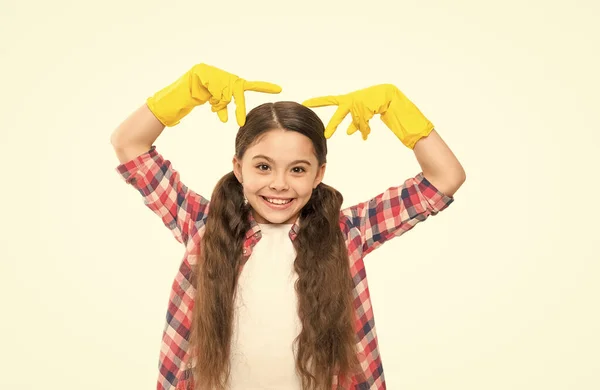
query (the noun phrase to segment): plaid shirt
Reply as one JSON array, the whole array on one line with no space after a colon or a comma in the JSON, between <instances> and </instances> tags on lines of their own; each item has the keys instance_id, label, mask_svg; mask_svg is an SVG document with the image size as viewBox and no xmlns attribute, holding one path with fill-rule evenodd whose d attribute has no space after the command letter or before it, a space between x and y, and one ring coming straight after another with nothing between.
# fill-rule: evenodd
<instances>
[{"instance_id":1,"label":"plaid shirt","mask_svg":"<svg viewBox=\"0 0 600 390\"><path fill-rule=\"evenodd\" d=\"M156 150L154 145L149 151L117 167L117 171L127 183L136 188L143 197L145 205L161 218L164 224L185 247L185 254L172 286L160 352L157 390L193 388L191 369L194 363L188 353L188 345L195 291L190 276L192 266L198 261L200 241L204 233L209 201L186 187L180 180L180 174ZM413 228L416 224L444 209L453 202L453 198L445 195L435 188L420 172L416 177L407 179L401 186L392 187L368 201L343 209L340 216L340 226L346 239L351 271L354 283L354 305L356 312L354 327L356 331L357 347L362 373L353 377L351 383L339 383L343 389L386 389L385 381L364 262L364 257L391 238L399 236ZM253 247L261 238L260 227L251 217L251 229L247 232L243 250L244 262L250 257ZM292 226L289 236L293 241L298 232L298 221ZM338 378L334 377L334 387L338 384Z\"/></svg>"}]
</instances>

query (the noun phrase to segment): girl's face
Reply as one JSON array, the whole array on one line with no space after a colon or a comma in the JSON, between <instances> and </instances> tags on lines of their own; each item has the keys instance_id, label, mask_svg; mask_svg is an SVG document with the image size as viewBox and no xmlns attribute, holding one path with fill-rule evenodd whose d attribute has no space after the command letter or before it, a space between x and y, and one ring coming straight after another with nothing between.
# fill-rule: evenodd
<instances>
[{"instance_id":1,"label":"girl's face","mask_svg":"<svg viewBox=\"0 0 600 390\"><path fill-rule=\"evenodd\" d=\"M325 170L325 164L319 166L311 140L298 132L275 129L264 134L259 141L247 149L241 161L235 156L233 160L234 173L243 186L244 193L253 210L253 215L258 223L294 223L300 211L310 198L313 190L322 181Z\"/></svg>"}]
</instances>

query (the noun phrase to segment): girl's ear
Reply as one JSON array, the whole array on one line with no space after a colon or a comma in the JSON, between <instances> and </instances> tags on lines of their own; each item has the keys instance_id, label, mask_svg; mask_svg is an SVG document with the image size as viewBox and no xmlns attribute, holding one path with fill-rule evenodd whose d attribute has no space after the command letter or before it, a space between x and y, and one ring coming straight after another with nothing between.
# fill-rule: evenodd
<instances>
[{"instance_id":1,"label":"girl's ear","mask_svg":"<svg viewBox=\"0 0 600 390\"><path fill-rule=\"evenodd\" d=\"M319 168L313 184L313 188L316 188L322 181L323 180L326 168L326 164L322 164Z\"/></svg>"},{"instance_id":2,"label":"girl's ear","mask_svg":"<svg viewBox=\"0 0 600 390\"><path fill-rule=\"evenodd\" d=\"M237 179L240 183L243 183L242 171L241 167L241 163L237 157L235 155L232 160L234 176L235 175Z\"/></svg>"}]
</instances>

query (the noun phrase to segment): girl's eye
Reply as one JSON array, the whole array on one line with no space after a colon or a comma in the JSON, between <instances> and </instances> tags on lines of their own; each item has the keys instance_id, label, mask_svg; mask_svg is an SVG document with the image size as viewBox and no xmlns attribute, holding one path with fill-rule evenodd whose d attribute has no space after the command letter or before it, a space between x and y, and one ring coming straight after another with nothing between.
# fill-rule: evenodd
<instances>
[{"instance_id":1,"label":"girl's eye","mask_svg":"<svg viewBox=\"0 0 600 390\"><path fill-rule=\"evenodd\" d=\"M255 167L260 171L266 171L270 169L270 168L268 165L264 164L260 164ZM302 167L296 167L292 168L292 170L293 173L302 173L306 172L306 169Z\"/></svg>"}]
</instances>

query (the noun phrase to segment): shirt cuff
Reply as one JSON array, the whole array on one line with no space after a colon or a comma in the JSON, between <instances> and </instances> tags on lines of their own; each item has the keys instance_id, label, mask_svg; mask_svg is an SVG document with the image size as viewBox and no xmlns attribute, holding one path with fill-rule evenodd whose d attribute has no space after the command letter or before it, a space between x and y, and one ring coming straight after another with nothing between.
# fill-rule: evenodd
<instances>
[{"instance_id":1,"label":"shirt cuff","mask_svg":"<svg viewBox=\"0 0 600 390\"><path fill-rule=\"evenodd\" d=\"M155 160L159 155L156 150L156 146L153 145L148 151L142 154L127 162L121 164L116 167L116 170L127 183L131 184L135 184L136 180L136 175L144 165L146 165L149 160Z\"/></svg>"},{"instance_id":2,"label":"shirt cuff","mask_svg":"<svg viewBox=\"0 0 600 390\"><path fill-rule=\"evenodd\" d=\"M443 193L434 186L421 172L415 177L419 189L428 203L433 213L436 214L441 211L448 207L454 200L454 196L449 196Z\"/></svg>"}]
</instances>

